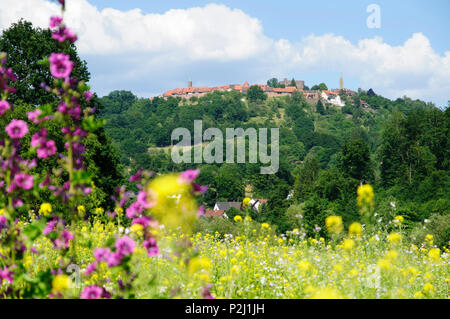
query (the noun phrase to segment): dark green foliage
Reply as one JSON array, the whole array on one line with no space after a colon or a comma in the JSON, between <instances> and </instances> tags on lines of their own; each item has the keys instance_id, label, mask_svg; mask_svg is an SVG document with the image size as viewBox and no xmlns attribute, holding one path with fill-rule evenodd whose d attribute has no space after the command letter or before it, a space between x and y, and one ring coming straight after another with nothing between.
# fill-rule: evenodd
<instances>
[{"instance_id":1,"label":"dark green foliage","mask_svg":"<svg viewBox=\"0 0 450 319\"><path fill-rule=\"evenodd\" d=\"M71 75L88 83L90 76L87 67L86 62L81 60L78 55L74 44L61 46L59 43L51 38L51 31L48 29L34 28L30 22L20 20L9 28L3 31L0 37L0 52L8 52L7 66L11 67L19 80L13 84L18 91L10 96L10 101L15 102L19 100L34 106L52 102L56 100L55 96L40 87L41 83L49 85L54 83L48 67L37 62L49 57L52 52L64 52L70 56L71 60L76 63Z\"/></svg>"},{"instance_id":2,"label":"dark green foliage","mask_svg":"<svg viewBox=\"0 0 450 319\"><path fill-rule=\"evenodd\" d=\"M250 102L254 102L263 101L267 99L267 96L259 86L255 85L254 85L250 87L247 92L247 98Z\"/></svg>"}]
</instances>

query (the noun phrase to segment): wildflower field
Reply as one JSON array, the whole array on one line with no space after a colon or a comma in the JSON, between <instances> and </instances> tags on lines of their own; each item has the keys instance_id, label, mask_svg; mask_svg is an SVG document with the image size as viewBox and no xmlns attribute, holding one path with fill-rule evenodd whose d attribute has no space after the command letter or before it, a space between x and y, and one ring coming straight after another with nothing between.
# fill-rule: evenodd
<instances>
[{"instance_id":1,"label":"wildflower field","mask_svg":"<svg viewBox=\"0 0 450 319\"><path fill-rule=\"evenodd\" d=\"M132 273L135 278L127 296L139 298L354 298L448 298L450 281L449 250L441 251L433 246L432 236L428 236L425 242L419 247L402 242L402 235L398 233L387 234L379 232L370 237L361 232L360 225L355 224L352 231L344 238L326 243L324 239L302 238L300 231L295 229L286 236L275 236L267 223L256 228L248 217L240 221L243 235L234 237L199 233L188 236L175 232L167 232L163 228L154 229L154 236L158 239L159 251L150 257L145 247L136 247L130 257L129 269L108 266L108 261L98 263L96 271L86 276L86 270L100 260L98 247L104 246L110 239L124 232L128 233L129 238L138 242L143 235L142 227L118 228L112 221L106 224L95 218L92 224L80 223L69 230L78 238L77 244L71 248L78 255L80 279L77 272L56 275L52 282L52 292L68 297L77 297L87 287L104 287L109 292L120 291L120 280L125 280ZM30 277L38 276L43 269L60 268L61 256L49 239L42 237L33 245L40 254L26 253L24 257L24 269Z\"/></svg>"},{"instance_id":2,"label":"wildflower field","mask_svg":"<svg viewBox=\"0 0 450 319\"><path fill-rule=\"evenodd\" d=\"M318 231L313 239L302 226L280 234L270 223L254 221L248 213L248 198L243 201L244 211L230 220L239 232L233 235L216 232L195 232L195 225L206 218L199 198L207 192L208 187L198 184L200 169L188 169L179 173L159 174L141 169L130 177L127 184L116 188L111 194L102 194L96 186L85 161L87 140L105 123L95 117L96 108L88 105L94 96L87 84L73 75L74 62L62 50L77 41L77 37L64 23L65 0L59 0L62 15L49 18L52 37L61 49L39 63L49 68L53 83L40 86L55 99L55 106L44 104L24 114L24 120L15 118L14 105L7 100L17 91L11 84L18 80L11 68L6 68L7 53L0 53L0 121L4 128L1 132L0 151L0 298L77 298L88 299L111 298L415 298L448 298L450 285L449 244L438 247L430 233L420 245L412 244L404 227L404 218L400 215L393 217L391 229L387 230L374 223L374 190L370 184L362 184L356 189L360 218L346 227L338 211L325 216L326 238L320 236ZM96 204L100 196L111 199L111 208ZM38 164L46 168L39 171ZM61 144L54 132L58 132Z\"/></svg>"}]
</instances>

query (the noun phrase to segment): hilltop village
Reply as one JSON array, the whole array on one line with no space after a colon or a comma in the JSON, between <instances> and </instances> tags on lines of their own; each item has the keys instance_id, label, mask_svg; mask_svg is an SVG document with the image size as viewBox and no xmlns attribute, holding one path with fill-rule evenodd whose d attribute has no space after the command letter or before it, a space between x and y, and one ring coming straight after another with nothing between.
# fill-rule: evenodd
<instances>
[{"instance_id":1,"label":"hilltop village","mask_svg":"<svg viewBox=\"0 0 450 319\"><path fill-rule=\"evenodd\" d=\"M307 102L316 103L320 100L323 102L342 107L346 105L342 100L339 93L344 92L350 96L355 96L356 92L343 87L343 80L341 76L340 81L340 89L322 90L318 89L312 90L305 88L304 81L289 80L285 78L284 80L278 81L279 87L274 87L267 84L253 84L259 86L268 97L274 97L289 96L296 92L302 92ZM225 92L234 90L239 92L246 93L251 86L246 80L243 84L232 84L213 87L197 87L192 85L192 81L188 81L188 85L187 88L177 88L167 91L160 96L165 99L169 97L179 97L183 99L189 99L196 96L198 98L215 91L220 91ZM365 102L361 101L364 107Z\"/></svg>"}]
</instances>

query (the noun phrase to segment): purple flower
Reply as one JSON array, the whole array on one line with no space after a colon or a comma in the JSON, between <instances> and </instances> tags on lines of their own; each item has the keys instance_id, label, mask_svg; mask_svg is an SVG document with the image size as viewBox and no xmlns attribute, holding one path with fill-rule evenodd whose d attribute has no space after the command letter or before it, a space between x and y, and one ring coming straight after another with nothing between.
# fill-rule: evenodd
<instances>
[{"instance_id":1,"label":"purple flower","mask_svg":"<svg viewBox=\"0 0 450 319\"><path fill-rule=\"evenodd\" d=\"M199 218L205 214L205 209L203 205L201 205L198 210L197 215L198 219Z\"/></svg>"},{"instance_id":2,"label":"purple flower","mask_svg":"<svg viewBox=\"0 0 450 319\"><path fill-rule=\"evenodd\" d=\"M55 227L57 223L57 220L53 220L49 222L43 232L44 235L47 235L54 231Z\"/></svg>"},{"instance_id":3,"label":"purple flower","mask_svg":"<svg viewBox=\"0 0 450 319\"><path fill-rule=\"evenodd\" d=\"M35 124L39 124L43 122L52 118L52 116L50 115L45 116L39 119L39 117L42 113L43 112L39 109L34 110L36 111L27 112L27 116L29 120L33 122Z\"/></svg>"},{"instance_id":4,"label":"purple flower","mask_svg":"<svg viewBox=\"0 0 450 319\"><path fill-rule=\"evenodd\" d=\"M0 115L3 115L9 108L10 110L10 105L7 101L1 100L0 103Z\"/></svg>"},{"instance_id":5,"label":"purple flower","mask_svg":"<svg viewBox=\"0 0 450 319\"><path fill-rule=\"evenodd\" d=\"M151 223L153 219L152 218L147 216L142 216L144 217L141 217L133 219L132 224L132 225L136 224L140 224L141 225L145 228Z\"/></svg>"},{"instance_id":6,"label":"purple flower","mask_svg":"<svg viewBox=\"0 0 450 319\"><path fill-rule=\"evenodd\" d=\"M142 171L144 170L140 169L136 172L137 173L133 175L129 178L129 182L134 182L138 181L141 177Z\"/></svg>"},{"instance_id":7,"label":"purple flower","mask_svg":"<svg viewBox=\"0 0 450 319\"><path fill-rule=\"evenodd\" d=\"M182 183L187 184L191 184L198 176L200 172L200 169L188 169L180 174L179 182Z\"/></svg>"},{"instance_id":8,"label":"purple flower","mask_svg":"<svg viewBox=\"0 0 450 319\"><path fill-rule=\"evenodd\" d=\"M152 237L142 243L144 244L143 245L146 249L148 253L148 256L151 257L157 256L159 253L159 249L156 240Z\"/></svg>"},{"instance_id":9,"label":"purple flower","mask_svg":"<svg viewBox=\"0 0 450 319\"><path fill-rule=\"evenodd\" d=\"M6 280L10 283L14 282L13 281L13 272L11 271L5 266L2 271L0 268L0 283L3 279Z\"/></svg>"},{"instance_id":10,"label":"purple flower","mask_svg":"<svg viewBox=\"0 0 450 319\"><path fill-rule=\"evenodd\" d=\"M208 186L204 186L197 184L199 183L194 183L193 185L193 189L194 193L205 194L207 192L208 188Z\"/></svg>"},{"instance_id":11,"label":"purple flower","mask_svg":"<svg viewBox=\"0 0 450 319\"><path fill-rule=\"evenodd\" d=\"M53 16L50 18L50 22L49 27L51 28L55 28L60 26L63 20L63 18L58 16Z\"/></svg>"},{"instance_id":12,"label":"purple flower","mask_svg":"<svg viewBox=\"0 0 450 319\"><path fill-rule=\"evenodd\" d=\"M33 176L31 176L23 172L20 172L14 176L14 181L15 185L25 190L28 190L32 188L33 186Z\"/></svg>"},{"instance_id":13,"label":"purple flower","mask_svg":"<svg viewBox=\"0 0 450 319\"><path fill-rule=\"evenodd\" d=\"M90 263L86 268L85 275L89 275L95 271L98 263L96 262L98 261L94 261L91 265Z\"/></svg>"},{"instance_id":14,"label":"purple flower","mask_svg":"<svg viewBox=\"0 0 450 319\"><path fill-rule=\"evenodd\" d=\"M87 92L84 92L84 96L86 100L87 101L91 100L93 96L93 93L89 91L85 91Z\"/></svg>"},{"instance_id":15,"label":"purple flower","mask_svg":"<svg viewBox=\"0 0 450 319\"><path fill-rule=\"evenodd\" d=\"M147 200L146 195L147 197L146 191L140 191L138 194L137 199L137 203L139 203L143 208L148 209L154 206L155 205L154 203Z\"/></svg>"},{"instance_id":16,"label":"purple flower","mask_svg":"<svg viewBox=\"0 0 450 319\"><path fill-rule=\"evenodd\" d=\"M38 158L47 158L54 155L56 152L56 146L54 141L52 140L48 140L43 143L40 148L37 149L37 154Z\"/></svg>"},{"instance_id":17,"label":"purple flower","mask_svg":"<svg viewBox=\"0 0 450 319\"><path fill-rule=\"evenodd\" d=\"M32 137L30 144L33 147L38 147L46 142L47 131L44 127L42 130L34 134Z\"/></svg>"},{"instance_id":18,"label":"purple flower","mask_svg":"<svg viewBox=\"0 0 450 319\"><path fill-rule=\"evenodd\" d=\"M93 285L92 285L84 288L83 292L81 294L81 298L84 299L99 299L101 298L103 293L103 289L97 286Z\"/></svg>"},{"instance_id":19,"label":"purple flower","mask_svg":"<svg viewBox=\"0 0 450 319\"><path fill-rule=\"evenodd\" d=\"M108 248L97 248L94 252L94 256L98 262L105 262L107 261L109 256L111 253L110 249Z\"/></svg>"},{"instance_id":20,"label":"purple flower","mask_svg":"<svg viewBox=\"0 0 450 319\"><path fill-rule=\"evenodd\" d=\"M16 139L18 139L24 137L28 132L28 127L25 121L14 119L5 127L5 130L11 138Z\"/></svg>"},{"instance_id":21,"label":"purple flower","mask_svg":"<svg viewBox=\"0 0 450 319\"><path fill-rule=\"evenodd\" d=\"M7 224L7 220L5 216L1 215L0 216L0 233L5 227L6 229L8 225Z\"/></svg>"},{"instance_id":22,"label":"purple flower","mask_svg":"<svg viewBox=\"0 0 450 319\"><path fill-rule=\"evenodd\" d=\"M49 58L50 66L50 70L53 77L58 78L65 78L69 76L72 71L74 64L74 62L70 61L70 57L67 55L63 53L52 53Z\"/></svg>"},{"instance_id":23,"label":"purple flower","mask_svg":"<svg viewBox=\"0 0 450 319\"><path fill-rule=\"evenodd\" d=\"M212 284L208 284L208 285L202 288L201 293L202 297L205 299L216 299L211 295L210 291L212 287Z\"/></svg>"},{"instance_id":24,"label":"purple flower","mask_svg":"<svg viewBox=\"0 0 450 319\"><path fill-rule=\"evenodd\" d=\"M133 218L143 212L143 208L141 204L137 202L133 202L126 210L126 216L129 218Z\"/></svg>"},{"instance_id":25,"label":"purple flower","mask_svg":"<svg viewBox=\"0 0 450 319\"><path fill-rule=\"evenodd\" d=\"M107 261L107 265L110 267L113 267L118 265L121 263L123 256L119 253L121 252L115 252L110 254Z\"/></svg>"},{"instance_id":26,"label":"purple flower","mask_svg":"<svg viewBox=\"0 0 450 319\"><path fill-rule=\"evenodd\" d=\"M73 43L77 41L77 36L73 33L72 33L70 29L64 26L60 26L60 28L52 33L52 37L55 41L56 40L61 43L67 40L68 40Z\"/></svg>"},{"instance_id":27,"label":"purple flower","mask_svg":"<svg viewBox=\"0 0 450 319\"><path fill-rule=\"evenodd\" d=\"M67 248L69 247L69 243L71 239L72 241L74 237L69 231L65 230L61 233L61 236L57 239L55 241L56 246L58 249Z\"/></svg>"},{"instance_id":28,"label":"purple flower","mask_svg":"<svg viewBox=\"0 0 450 319\"><path fill-rule=\"evenodd\" d=\"M127 236L123 236L123 237L117 240L115 244L115 246L117 250L122 256L126 256L132 254L134 250L136 245L134 241L130 238Z\"/></svg>"}]
</instances>

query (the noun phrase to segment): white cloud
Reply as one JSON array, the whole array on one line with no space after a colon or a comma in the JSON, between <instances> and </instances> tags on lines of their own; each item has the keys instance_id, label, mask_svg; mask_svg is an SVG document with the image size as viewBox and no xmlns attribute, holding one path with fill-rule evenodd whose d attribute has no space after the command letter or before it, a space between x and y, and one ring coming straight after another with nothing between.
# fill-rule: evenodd
<instances>
[{"instance_id":1,"label":"white cloud","mask_svg":"<svg viewBox=\"0 0 450 319\"><path fill-rule=\"evenodd\" d=\"M378 93L394 98L406 95L415 98L444 102L450 89L450 51L441 56L434 51L427 37L421 33L415 33L400 46L391 46L380 38L362 39L355 45L343 37L331 34L307 36L295 43L284 39L270 39L264 34L261 22L242 11L215 4L181 10L171 10L161 14L145 14L139 9L121 11L109 8L99 10L86 0L70 0L67 7L67 22L79 36L78 47L81 54L90 60L93 56L98 61L103 55L112 65L116 56L116 64L126 62L127 72L109 72L105 74L93 74L93 83L98 78L104 79L108 76L116 76L118 80L126 81L133 77L154 78L156 82L160 75L154 71L170 70L175 75L177 70L201 63L229 64L242 74L245 60L249 62L247 79L251 80L256 69L270 74L301 74L305 72L343 72L347 75L359 79L361 88L372 87ZM47 27L49 16L58 14L58 6L46 0L0 0L0 11L0 31L22 17L41 27ZM220 82L220 74L214 74L215 80Z\"/></svg>"}]
</instances>

